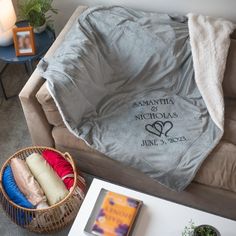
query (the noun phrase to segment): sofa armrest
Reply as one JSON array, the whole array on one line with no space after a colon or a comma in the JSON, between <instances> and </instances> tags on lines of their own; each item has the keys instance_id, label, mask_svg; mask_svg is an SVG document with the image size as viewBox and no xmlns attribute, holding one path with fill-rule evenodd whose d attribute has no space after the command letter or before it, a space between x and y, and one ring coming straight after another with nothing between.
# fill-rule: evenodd
<instances>
[{"instance_id":1,"label":"sofa armrest","mask_svg":"<svg viewBox=\"0 0 236 236\"><path fill-rule=\"evenodd\" d=\"M33 145L54 146L54 141L51 133L53 126L49 124L42 108L36 97L37 92L41 87L45 81L40 75L37 67L20 93L19 96L22 106L28 127L31 137ZM79 6L74 12L57 38L46 54L45 59L51 57L60 44L64 39L65 36L73 24L74 20L88 7L84 6Z\"/></svg>"},{"instance_id":2,"label":"sofa armrest","mask_svg":"<svg viewBox=\"0 0 236 236\"><path fill-rule=\"evenodd\" d=\"M54 146L54 142L51 133L52 127L48 122L43 111L41 106L38 102L35 96L38 91L44 82L44 79L41 78L37 69L33 72L33 73L28 81L20 93L19 96L24 113L28 127L31 137L33 145L52 146Z\"/></svg>"}]
</instances>

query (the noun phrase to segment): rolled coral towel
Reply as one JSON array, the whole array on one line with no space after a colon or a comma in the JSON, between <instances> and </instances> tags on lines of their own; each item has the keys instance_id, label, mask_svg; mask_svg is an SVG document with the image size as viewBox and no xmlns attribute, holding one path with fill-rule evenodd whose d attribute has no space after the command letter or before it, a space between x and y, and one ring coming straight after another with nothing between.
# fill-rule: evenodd
<instances>
[{"instance_id":1,"label":"rolled coral towel","mask_svg":"<svg viewBox=\"0 0 236 236\"><path fill-rule=\"evenodd\" d=\"M51 167L41 155L37 153L32 154L26 158L26 162L34 176L42 188L48 200L49 204L49 205L53 205L57 203L66 197L67 194L69 193L64 184L57 174L54 171Z\"/></svg>"},{"instance_id":2,"label":"rolled coral towel","mask_svg":"<svg viewBox=\"0 0 236 236\"><path fill-rule=\"evenodd\" d=\"M10 163L12 170L14 178L19 188L24 195L25 195L29 202L30 202L39 209L48 207L46 196L31 172L25 161L19 158L13 158Z\"/></svg>"},{"instance_id":3,"label":"rolled coral towel","mask_svg":"<svg viewBox=\"0 0 236 236\"><path fill-rule=\"evenodd\" d=\"M42 153L42 155L45 159L55 171L58 175L63 181L69 191L73 186L74 182L74 172L71 164L62 156L58 153L52 150L44 150ZM80 193L82 198L84 197L85 187L85 181L82 177L78 175L78 181L76 189L78 193Z\"/></svg>"}]
</instances>

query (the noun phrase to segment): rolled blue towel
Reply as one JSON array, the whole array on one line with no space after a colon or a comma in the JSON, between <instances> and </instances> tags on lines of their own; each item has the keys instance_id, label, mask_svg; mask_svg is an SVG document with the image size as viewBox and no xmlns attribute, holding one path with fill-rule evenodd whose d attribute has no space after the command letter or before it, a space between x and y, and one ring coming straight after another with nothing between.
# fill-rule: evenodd
<instances>
[{"instance_id":1,"label":"rolled blue towel","mask_svg":"<svg viewBox=\"0 0 236 236\"><path fill-rule=\"evenodd\" d=\"M20 190L17 185L14 179L14 178L11 167L8 165L5 169L3 173L2 179L2 183L5 191L10 199L16 204L22 207L29 208L34 208L34 207L27 199ZM17 212L17 222L21 225L25 225L26 222L30 222L32 218L26 219L26 217L24 211L20 210L18 211Z\"/></svg>"}]
</instances>

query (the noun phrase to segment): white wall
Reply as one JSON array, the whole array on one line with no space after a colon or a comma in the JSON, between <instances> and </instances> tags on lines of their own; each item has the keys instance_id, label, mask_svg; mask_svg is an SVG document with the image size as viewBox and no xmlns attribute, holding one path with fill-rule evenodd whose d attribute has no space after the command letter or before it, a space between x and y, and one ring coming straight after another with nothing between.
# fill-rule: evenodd
<instances>
[{"instance_id":1,"label":"white wall","mask_svg":"<svg viewBox=\"0 0 236 236\"><path fill-rule=\"evenodd\" d=\"M68 19L74 10L78 5L86 5L90 6L103 5L119 5L126 6L138 9L141 9L149 11L166 12L173 12L182 13L195 12L210 15L227 18L232 20L236 23L236 0L54 0L54 6L59 10L59 14L54 17L55 21L55 28L57 33L61 30Z\"/></svg>"}]
</instances>

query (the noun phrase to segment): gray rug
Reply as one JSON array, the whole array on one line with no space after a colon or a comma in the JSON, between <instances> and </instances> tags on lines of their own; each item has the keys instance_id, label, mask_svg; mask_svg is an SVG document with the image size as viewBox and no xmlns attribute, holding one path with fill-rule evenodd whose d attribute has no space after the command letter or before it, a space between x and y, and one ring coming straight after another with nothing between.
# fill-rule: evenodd
<instances>
[{"instance_id":1,"label":"gray rug","mask_svg":"<svg viewBox=\"0 0 236 236\"><path fill-rule=\"evenodd\" d=\"M3 162L18 150L24 147L30 146L31 142L24 116L18 97L12 98L6 101L3 97L2 91L0 89L0 151L1 149L0 158L0 166L2 166ZM26 73L23 65L10 65L5 72L3 76L3 80L6 90L8 96L18 94L26 82L29 76ZM1 207L0 208L0 236L28 236L39 235L34 233L28 232L27 230L23 229L15 224L6 216ZM71 225L61 231L53 234L45 234L48 235L59 235L57 236L67 235L71 226ZM87 181L90 182L92 178L88 177L85 179L91 179Z\"/></svg>"}]
</instances>

